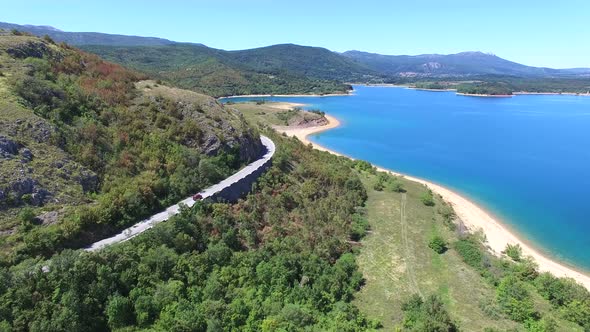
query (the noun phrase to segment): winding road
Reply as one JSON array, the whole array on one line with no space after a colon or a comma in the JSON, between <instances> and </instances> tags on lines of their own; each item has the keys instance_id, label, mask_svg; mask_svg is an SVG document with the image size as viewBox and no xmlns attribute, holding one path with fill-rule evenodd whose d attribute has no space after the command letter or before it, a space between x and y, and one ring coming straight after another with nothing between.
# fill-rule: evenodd
<instances>
[{"instance_id":1,"label":"winding road","mask_svg":"<svg viewBox=\"0 0 590 332\"><path fill-rule=\"evenodd\" d=\"M167 220L180 212L180 206L185 205L191 208L195 203L191 196L185 199L161 212L154 215L149 218L137 223L134 225L111 237L99 241L84 249L87 251L96 251L114 244L126 241L152 228L157 224ZM274 154L275 150L275 146L272 140L265 136L260 136L261 142L266 149L265 153L262 157L246 166L234 174L220 182L200 192L204 199L210 197L235 184L266 165L270 160Z\"/></svg>"}]
</instances>

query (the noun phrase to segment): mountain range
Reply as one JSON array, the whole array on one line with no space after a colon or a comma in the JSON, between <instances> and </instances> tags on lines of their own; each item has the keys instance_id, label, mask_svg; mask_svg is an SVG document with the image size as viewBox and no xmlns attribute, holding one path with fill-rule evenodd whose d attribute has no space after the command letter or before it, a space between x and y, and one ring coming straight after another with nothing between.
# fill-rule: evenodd
<instances>
[{"instance_id":1,"label":"mountain range","mask_svg":"<svg viewBox=\"0 0 590 332\"><path fill-rule=\"evenodd\" d=\"M343 93L351 88L344 82L365 83L403 83L424 80L484 80L518 82L542 79L553 83L557 80L569 80L560 85L560 91L565 91L562 86L576 86L575 91L586 91L590 83L586 82L590 77L590 68L560 69L527 66L501 58L495 55L479 52L464 52L446 55L436 54L412 55L386 55L355 51L337 53L324 48L287 44L283 44L245 50L229 51L209 47L202 44L176 42L160 38L118 35L90 32L67 32L48 26L19 25L0 22L0 28L18 30L41 36L47 35L56 41L71 44L109 60L146 73L156 78L165 80L181 87L216 96L243 94L272 94L303 93L308 94Z\"/></svg>"},{"instance_id":2,"label":"mountain range","mask_svg":"<svg viewBox=\"0 0 590 332\"><path fill-rule=\"evenodd\" d=\"M366 65L378 72L388 75L411 76L458 76L481 75L506 75L526 77L559 76L572 76L586 74L590 74L590 69L579 68L575 69L557 69L527 66L501 58L495 55L481 52L464 52L446 55L436 54L426 54L413 56L403 55L385 55L356 51L348 51L341 54L344 56Z\"/></svg>"}]
</instances>

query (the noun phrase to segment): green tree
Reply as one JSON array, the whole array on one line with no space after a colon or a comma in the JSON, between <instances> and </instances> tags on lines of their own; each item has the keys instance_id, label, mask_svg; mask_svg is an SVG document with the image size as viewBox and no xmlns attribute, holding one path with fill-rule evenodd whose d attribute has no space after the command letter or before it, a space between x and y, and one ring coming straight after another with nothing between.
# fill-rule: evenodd
<instances>
[{"instance_id":1,"label":"green tree","mask_svg":"<svg viewBox=\"0 0 590 332\"><path fill-rule=\"evenodd\" d=\"M401 306L405 314L403 322L403 326L409 331L432 332L453 332L459 330L457 325L451 318L442 301L438 295L431 295L424 300L419 295L415 294Z\"/></svg>"},{"instance_id":2,"label":"green tree","mask_svg":"<svg viewBox=\"0 0 590 332\"><path fill-rule=\"evenodd\" d=\"M508 244L503 252L504 253L513 260L517 262L521 261L522 257L522 249L520 245L518 244L512 245L514 244Z\"/></svg>"},{"instance_id":3,"label":"green tree","mask_svg":"<svg viewBox=\"0 0 590 332\"><path fill-rule=\"evenodd\" d=\"M512 319L519 322L524 322L531 319L535 319L538 317L538 313L534 309L532 299L525 283L512 276L507 276L501 280L497 288L496 293L497 300L500 306L507 315Z\"/></svg>"},{"instance_id":4,"label":"green tree","mask_svg":"<svg viewBox=\"0 0 590 332\"><path fill-rule=\"evenodd\" d=\"M447 244L445 240L440 236L436 235L431 238L431 239L428 245L429 247L437 253L440 254L444 253L447 249Z\"/></svg>"},{"instance_id":5,"label":"green tree","mask_svg":"<svg viewBox=\"0 0 590 332\"><path fill-rule=\"evenodd\" d=\"M134 323L133 306L131 301L127 298L119 295L114 295L116 296L111 297L106 307L105 312L108 320L108 324L111 329L115 329L123 327L130 325Z\"/></svg>"}]
</instances>

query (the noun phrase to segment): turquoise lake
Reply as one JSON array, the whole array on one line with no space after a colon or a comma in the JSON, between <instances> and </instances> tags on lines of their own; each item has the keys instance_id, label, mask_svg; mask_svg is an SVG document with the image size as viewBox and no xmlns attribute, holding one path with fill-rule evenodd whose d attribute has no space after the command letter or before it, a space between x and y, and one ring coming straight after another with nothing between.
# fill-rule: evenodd
<instances>
[{"instance_id":1,"label":"turquoise lake","mask_svg":"<svg viewBox=\"0 0 590 332\"><path fill-rule=\"evenodd\" d=\"M502 220L506 225L543 252L562 261L590 272L590 97L557 95L527 95L510 98L487 98L458 96L453 92L431 92L400 88L355 86L355 95L327 97L296 97L234 98L233 102L260 99L308 104L307 109L320 109L338 118L343 123L340 127L311 136L311 140L331 149L353 157L369 161L373 164L442 184L466 196Z\"/></svg>"}]
</instances>

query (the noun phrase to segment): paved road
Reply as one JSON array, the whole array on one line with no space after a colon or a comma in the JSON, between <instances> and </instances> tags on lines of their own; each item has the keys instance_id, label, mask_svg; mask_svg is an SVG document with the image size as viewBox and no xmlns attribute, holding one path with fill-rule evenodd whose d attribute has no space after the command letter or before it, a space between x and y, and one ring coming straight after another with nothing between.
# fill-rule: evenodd
<instances>
[{"instance_id":1,"label":"paved road","mask_svg":"<svg viewBox=\"0 0 590 332\"><path fill-rule=\"evenodd\" d=\"M160 223L179 213L181 203L191 208L195 203L191 196L174 205L170 206L166 210L156 214L136 224L109 238L104 239L93 244L85 249L87 251L96 251L110 245L126 241L138 235ZM209 197L240 180L263 166L267 161L271 159L275 151L275 145L267 136L261 136L261 142L266 148L266 153L259 159L251 163L236 173L216 184L200 192L204 199Z\"/></svg>"}]
</instances>

